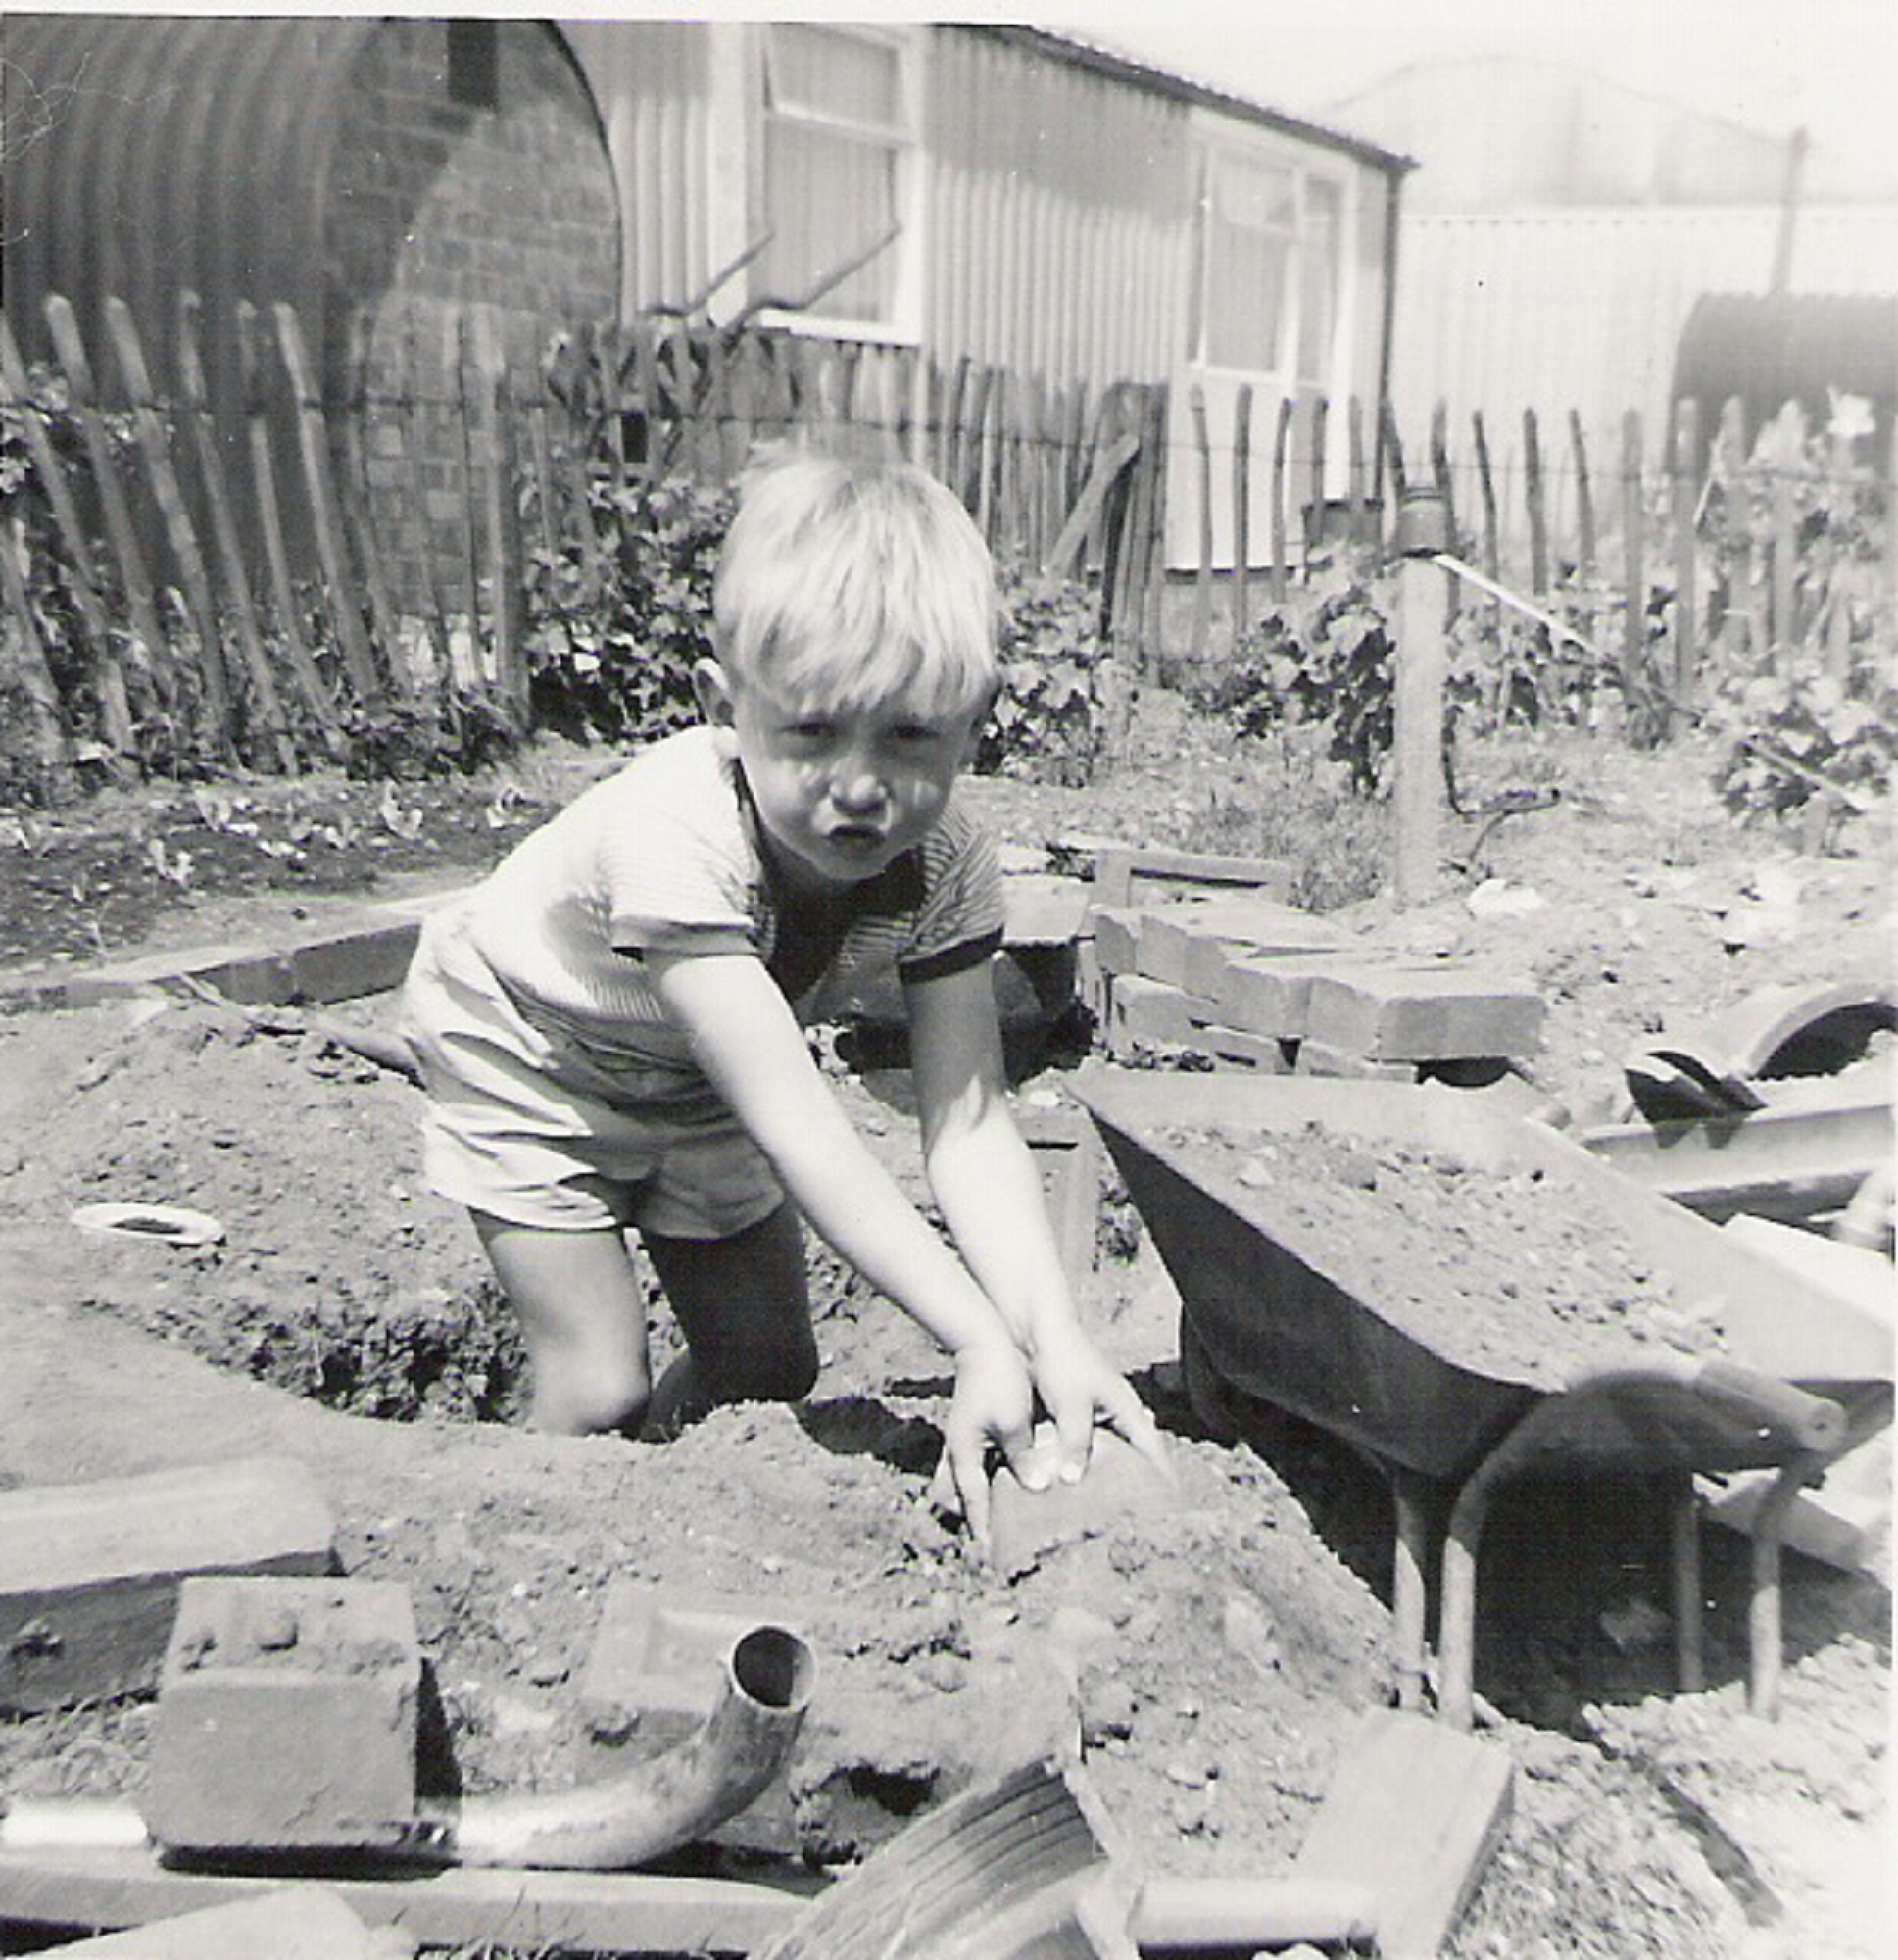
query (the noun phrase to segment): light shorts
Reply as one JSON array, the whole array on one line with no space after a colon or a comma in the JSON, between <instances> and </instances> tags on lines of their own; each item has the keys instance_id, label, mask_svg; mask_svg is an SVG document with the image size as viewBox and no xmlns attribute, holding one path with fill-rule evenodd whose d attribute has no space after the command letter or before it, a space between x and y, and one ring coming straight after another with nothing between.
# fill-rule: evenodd
<instances>
[{"instance_id":1,"label":"light shorts","mask_svg":"<svg viewBox=\"0 0 1898 1960\"><path fill-rule=\"evenodd\" d=\"M402 998L402 1029L416 1056L429 1099L423 1124L423 1172L431 1190L457 1202L516 1225L574 1231L631 1226L664 1237L708 1241L728 1237L765 1219L784 1201L784 1191L762 1152L709 1083L681 1095L677 1071L603 1054L527 1020L471 944L459 911L433 914L424 925Z\"/></svg>"}]
</instances>

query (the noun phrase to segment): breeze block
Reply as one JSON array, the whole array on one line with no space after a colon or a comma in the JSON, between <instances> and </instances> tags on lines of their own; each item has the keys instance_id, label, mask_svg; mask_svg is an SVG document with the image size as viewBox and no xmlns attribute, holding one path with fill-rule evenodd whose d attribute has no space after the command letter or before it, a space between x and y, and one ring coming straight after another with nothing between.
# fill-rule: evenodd
<instances>
[{"instance_id":1,"label":"breeze block","mask_svg":"<svg viewBox=\"0 0 1898 1960\"><path fill-rule=\"evenodd\" d=\"M161 1680L144 1820L153 1838L170 1851L197 1854L306 1849L393 1849L409 1839L414 1827L422 1663L409 1592L397 1583L344 1580L198 1578L185 1582Z\"/></svg>"}]
</instances>

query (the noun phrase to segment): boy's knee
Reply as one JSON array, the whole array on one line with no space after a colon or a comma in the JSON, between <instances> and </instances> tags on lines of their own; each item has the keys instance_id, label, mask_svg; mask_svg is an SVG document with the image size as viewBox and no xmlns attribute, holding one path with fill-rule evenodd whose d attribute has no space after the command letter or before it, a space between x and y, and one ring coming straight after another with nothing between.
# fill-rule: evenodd
<instances>
[{"instance_id":1,"label":"boy's knee","mask_svg":"<svg viewBox=\"0 0 1898 1960\"><path fill-rule=\"evenodd\" d=\"M652 1394L649 1374L645 1369L603 1366L596 1363L583 1370L543 1366L537 1370L532 1414L533 1427L548 1433L574 1436L617 1433L636 1436L644 1422Z\"/></svg>"}]
</instances>

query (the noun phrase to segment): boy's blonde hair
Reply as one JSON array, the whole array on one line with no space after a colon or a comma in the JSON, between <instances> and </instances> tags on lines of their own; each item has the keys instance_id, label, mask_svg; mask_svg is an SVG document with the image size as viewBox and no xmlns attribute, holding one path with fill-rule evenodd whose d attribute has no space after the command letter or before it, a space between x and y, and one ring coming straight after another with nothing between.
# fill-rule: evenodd
<instances>
[{"instance_id":1,"label":"boy's blonde hair","mask_svg":"<svg viewBox=\"0 0 1898 1960\"><path fill-rule=\"evenodd\" d=\"M719 661L734 684L761 686L780 699L853 711L903 697L933 715L974 714L997 687L995 578L990 553L964 508L945 486L907 463L848 461L813 451L783 451L761 460L742 480L738 512L725 540L714 584L714 627Z\"/></svg>"}]
</instances>

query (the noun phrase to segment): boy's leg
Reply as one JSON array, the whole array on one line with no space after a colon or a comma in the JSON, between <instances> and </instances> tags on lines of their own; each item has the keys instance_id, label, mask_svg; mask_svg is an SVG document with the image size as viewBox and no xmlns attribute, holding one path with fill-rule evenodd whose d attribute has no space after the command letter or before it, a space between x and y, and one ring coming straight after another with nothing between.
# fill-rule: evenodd
<instances>
[{"instance_id":1,"label":"boy's leg","mask_svg":"<svg viewBox=\"0 0 1898 1960\"><path fill-rule=\"evenodd\" d=\"M533 1368L532 1426L558 1434L574 1435L615 1430L636 1434L645 1417L651 1393L644 1291L618 1228L567 1231L515 1225L473 1209L469 1213L503 1288L519 1316Z\"/></svg>"},{"instance_id":2,"label":"boy's leg","mask_svg":"<svg viewBox=\"0 0 1898 1960\"><path fill-rule=\"evenodd\" d=\"M665 1435L722 1403L744 1400L797 1400L808 1393L817 1378L818 1355L810 1319L802 1225L789 1200L760 1223L725 1239L704 1241L641 1234L685 1337L689 1352L668 1370L653 1393L647 1435Z\"/></svg>"}]
</instances>

